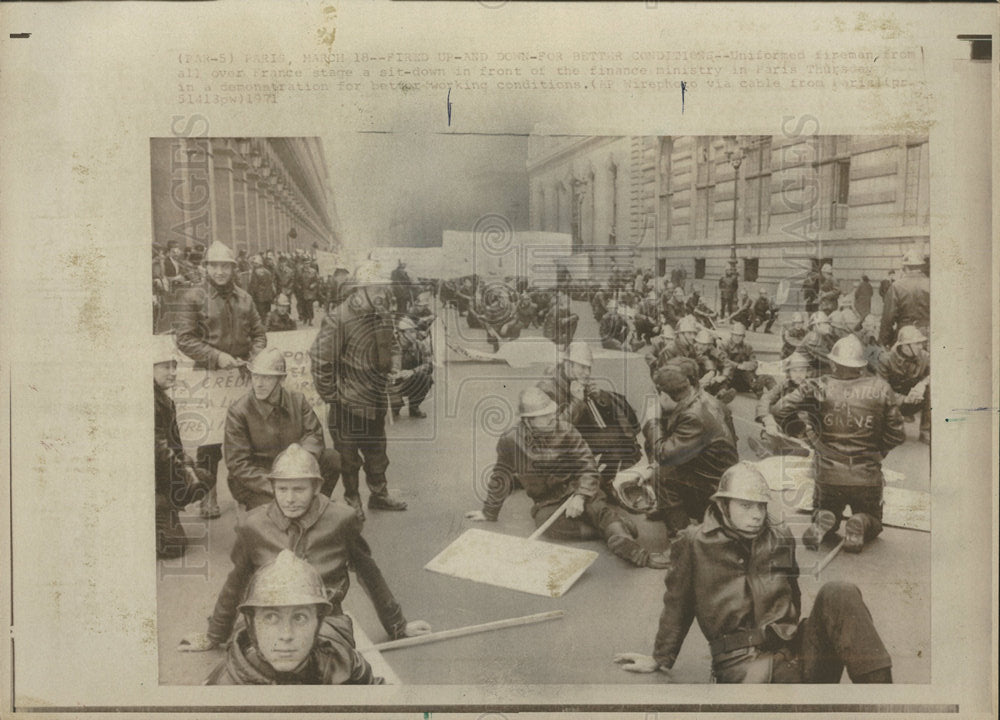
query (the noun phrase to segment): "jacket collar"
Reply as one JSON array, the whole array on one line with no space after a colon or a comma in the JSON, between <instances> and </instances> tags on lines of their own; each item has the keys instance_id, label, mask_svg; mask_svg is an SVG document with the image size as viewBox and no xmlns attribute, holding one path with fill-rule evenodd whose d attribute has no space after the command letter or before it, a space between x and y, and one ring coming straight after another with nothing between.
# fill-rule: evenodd
<instances>
[{"instance_id":1,"label":"jacket collar","mask_svg":"<svg viewBox=\"0 0 1000 720\"><path fill-rule=\"evenodd\" d=\"M267 517L285 533L294 521L304 530L311 528L323 514L331 501L321 494L317 493L306 512L300 517L294 520L287 518L281 511L276 502L272 500L267 509Z\"/></svg>"}]
</instances>

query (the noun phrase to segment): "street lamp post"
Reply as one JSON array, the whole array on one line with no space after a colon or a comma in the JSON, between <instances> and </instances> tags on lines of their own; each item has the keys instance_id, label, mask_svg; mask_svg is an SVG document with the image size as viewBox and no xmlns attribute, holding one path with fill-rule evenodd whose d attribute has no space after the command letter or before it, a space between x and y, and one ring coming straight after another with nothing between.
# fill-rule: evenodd
<instances>
[{"instance_id":1,"label":"street lamp post","mask_svg":"<svg viewBox=\"0 0 1000 720\"><path fill-rule=\"evenodd\" d=\"M731 244L731 261L737 261L736 244L738 213L739 187L739 169L745 156L746 149L744 145L737 136L726 136L726 156L734 170L734 187L733 210L733 218Z\"/></svg>"}]
</instances>

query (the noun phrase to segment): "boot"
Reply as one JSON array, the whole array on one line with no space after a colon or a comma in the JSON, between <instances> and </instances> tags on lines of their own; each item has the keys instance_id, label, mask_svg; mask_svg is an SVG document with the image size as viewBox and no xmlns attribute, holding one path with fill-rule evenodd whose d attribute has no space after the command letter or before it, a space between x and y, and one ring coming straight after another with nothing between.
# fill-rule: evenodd
<instances>
[{"instance_id":1,"label":"boot","mask_svg":"<svg viewBox=\"0 0 1000 720\"><path fill-rule=\"evenodd\" d=\"M394 511L405 511L407 508L407 503L403 501L394 499L387 494L383 495L369 495L368 508L370 509Z\"/></svg>"},{"instance_id":2,"label":"boot","mask_svg":"<svg viewBox=\"0 0 1000 720\"><path fill-rule=\"evenodd\" d=\"M425 412L421 411L418 405L410 405L409 410L409 416L413 418L422 419L427 418L427 414Z\"/></svg>"},{"instance_id":3,"label":"boot","mask_svg":"<svg viewBox=\"0 0 1000 720\"><path fill-rule=\"evenodd\" d=\"M808 548L813 550L818 549L823 540L836 524L836 517L831 511L825 510L819 510L815 514L811 525L807 528L802 537L803 544Z\"/></svg>"},{"instance_id":4,"label":"boot","mask_svg":"<svg viewBox=\"0 0 1000 720\"><path fill-rule=\"evenodd\" d=\"M605 530L607 547L617 556L638 567L663 568L667 567L665 556L661 553L651 554L630 536L629 531L625 524L618 520L609 524Z\"/></svg>"},{"instance_id":5,"label":"boot","mask_svg":"<svg viewBox=\"0 0 1000 720\"><path fill-rule=\"evenodd\" d=\"M729 404L735 398L736 394L736 390L732 388L728 388L723 390L718 393L717 397L721 402L725 404Z\"/></svg>"},{"instance_id":6,"label":"boot","mask_svg":"<svg viewBox=\"0 0 1000 720\"><path fill-rule=\"evenodd\" d=\"M843 551L853 553L860 553L863 548L865 541L865 528L863 519L860 516L856 515L848 519L845 525Z\"/></svg>"}]
</instances>

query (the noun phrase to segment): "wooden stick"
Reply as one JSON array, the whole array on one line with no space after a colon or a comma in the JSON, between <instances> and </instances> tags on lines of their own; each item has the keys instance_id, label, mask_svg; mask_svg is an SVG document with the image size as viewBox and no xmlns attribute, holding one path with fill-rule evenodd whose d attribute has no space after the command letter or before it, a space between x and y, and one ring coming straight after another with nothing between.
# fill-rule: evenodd
<instances>
[{"instance_id":1,"label":"wooden stick","mask_svg":"<svg viewBox=\"0 0 1000 720\"><path fill-rule=\"evenodd\" d=\"M528 540L535 540L540 536L557 520L562 516L565 511L567 506L574 496L572 494L551 516L528 537Z\"/></svg>"},{"instance_id":2,"label":"wooden stick","mask_svg":"<svg viewBox=\"0 0 1000 720\"><path fill-rule=\"evenodd\" d=\"M844 546L845 540L841 539L837 545L819 564L813 574L814 578L818 579L820 574L840 552Z\"/></svg>"},{"instance_id":3,"label":"wooden stick","mask_svg":"<svg viewBox=\"0 0 1000 720\"><path fill-rule=\"evenodd\" d=\"M441 631L419 636L409 637L377 644L372 646L375 650L382 651L418 645L506 628L522 626L555 619L563 617L565 611L559 610L547 612L448 630Z\"/></svg>"}]
</instances>

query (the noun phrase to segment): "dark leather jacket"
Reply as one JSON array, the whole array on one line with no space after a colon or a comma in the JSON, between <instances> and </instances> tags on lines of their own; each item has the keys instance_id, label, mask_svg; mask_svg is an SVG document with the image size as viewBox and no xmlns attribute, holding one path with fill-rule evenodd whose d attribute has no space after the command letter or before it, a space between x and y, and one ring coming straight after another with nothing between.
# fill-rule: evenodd
<instances>
[{"instance_id":1,"label":"dark leather jacket","mask_svg":"<svg viewBox=\"0 0 1000 720\"><path fill-rule=\"evenodd\" d=\"M551 435L534 434L523 421L501 435L497 445L497 460L491 471L487 498L483 507L483 514L495 521L506 497L513 489L515 480L519 482L538 507L561 503L572 494L579 494L585 497L604 497L599 488L599 478L594 457L578 430L561 418Z\"/></svg>"},{"instance_id":2,"label":"dark leather jacket","mask_svg":"<svg viewBox=\"0 0 1000 720\"><path fill-rule=\"evenodd\" d=\"M392 355L394 343L394 332L391 319L364 309L357 301L359 294L355 292L343 302L324 316L320 330L310 350L311 370L315 388L322 399L329 403L340 403L360 415L369 412L384 413L387 405L388 376L392 369Z\"/></svg>"},{"instance_id":3,"label":"dark leather jacket","mask_svg":"<svg viewBox=\"0 0 1000 720\"><path fill-rule=\"evenodd\" d=\"M219 353L224 352L237 359L248 360L264 349L267 342L264 326L250 295L232 282L224 286L218 286L208 280L200 285L187 290L181 299L175 323L177 347L186 355L195 361L198 366L216 370Z\"/></svg>"},{"instance_id":4,"label":"dark leather jacket","mask_svg":"<svg viewBox=\"0 0 1000 720\"><path fill-rule=\"evenodd\" d=\"M797 630L801 607L801 595L797 580L799 572L795 557L795 539L785 525L767 526L753 540L740 537L723 526L717 506L713 504L706 512L703 524L684 529L669 548L670 565L665 578L666 590L653 655L661 667L672 668L693 621L697 620L700 629L709 642L738 631L762 630L778 642L792 640Z\"/></svg>"},{"instance_id":5,"label":"dark leather jacket","mask_svg":"<svg viewBox=\"0 0 1000 720\"><path fill-rule=\"evenodd\" d=\"M275 458L292 443L298 443L318 459L325 446L322 426L316 414L303 394L279 386L272 397L273 402L259 401L251 390L231 405L227 413L224 436L224 455L231 483L238 481L243 490L255 498L254 505L267 502L273 493L268 477Z\"/></svg>"},{"instance_id":6,"label":"dark leather jacket","mask_svg":"<svg viewBox=\"0 0 1000 720\"><path fill-rule=\"evenodd\" d=\"M288 549L311 564L321 574L335 608L346 595L350 584L348 568L354 568L361 585L369 596L384 628L391 638L401 637L405 630L406 620L361 534L362 524L351 507L318 495L304 515L293 521L285 517L274 502L253 509L237 522L235 543L231 555L234 566L219 594L209 625L208 636L220 645L228 639L236 618L237 608L255 571L276 559L281 550Z\"/></svg>"},{"instance_id":7,"label":"dark leather jacket","mask_svg":"<svg viewBox=\"0 0 1000 720\"><path fill-rule=\"evenodd\" d=\"M819 481L829 484L878 486L882 485L881 462L891 449L901 444L905 439L902 416L887 382L881 378L867 375L851 378L840 378L828 375L818 378L808 379L795 390L772 405L771 411L780 426L802 410L814 419L811 424L818 429L818 437L812 439L819 457Z\"/></svg>"},{"instance_id":8,"label":"dark leather jacket","mask_svg":"<svg viewBox=\"0 0 1000 720\"><path fill-rule=\"evenodd\" d=\"M644 428L647 456L662 466L671 466L676 481L688 484L716 486L723 472L738 462L735 433L728 410L723 404L700 390L696 390L680 402L674 410L658 419L648 421Z\"/></svg>"},{"instance_id":9,"label":"dark leather jacket","mask_svg":"<svg viewBox=\"0 0 1000 720\"><path fill-rule=\"evenodd\" d=\"M880 344L887 347L894 343L896 334L901 327L912 325L926 331L930 323L930 290L928 277L919 271L907 271L902 278L891 284L885 295L879 337Z\"/></svg>"}]
</instances>

